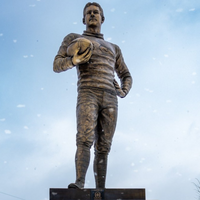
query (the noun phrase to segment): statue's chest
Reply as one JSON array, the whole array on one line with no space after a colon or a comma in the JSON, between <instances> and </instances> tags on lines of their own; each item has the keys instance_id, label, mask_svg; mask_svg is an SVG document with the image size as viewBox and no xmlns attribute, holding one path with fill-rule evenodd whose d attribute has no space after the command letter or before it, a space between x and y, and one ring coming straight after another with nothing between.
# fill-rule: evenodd
<instances>
[{"instance_id":1,"label":"statue's chest","mask_svg":"<svg viewBox=\"0 0 200 200\"><path fill-rule=\"evenodd\" d=\"M101 55L104 56L109 57L111 59L115 59L116 54L115 50L114 45L101 39L91 37L87 38L93 43L93 54L95 54L101 56Z\"/></svg>"}]
</instances>

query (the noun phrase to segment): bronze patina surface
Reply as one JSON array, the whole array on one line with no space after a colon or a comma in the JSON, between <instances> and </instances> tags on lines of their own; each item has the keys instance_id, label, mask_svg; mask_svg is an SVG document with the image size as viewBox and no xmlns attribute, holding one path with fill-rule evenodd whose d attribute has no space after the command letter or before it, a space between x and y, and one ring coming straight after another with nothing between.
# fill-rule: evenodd
<instances>
[{"instance_id":1,"label":"bronze patina surface","mask_svg":"<svg viewBox=\"0 0 200 200\"><path fill-rule=\"evenodd\" d=\"M77 85L78 89L77 110L76 109L77 121L77 134L76 141L77 149L75 157L76 171L76 181L68 186L70 188L84 188L85 178L90 159L90 149L93 144L95 148L94 169L96 188L105 188L106 173L107 167L107 157L111 147L112 140L116 127L118 108L118 103L117 96L124 98L128 93L132 85L132 77L124 61L120 48L116 45L104 40L103 34L101 34L101 27L105 19L103 10L99 4L95 3L87 3L83 11L83 22L86 26L86 30L82 34L70 33L64 39L54 60L54 64L53 68L55 72L63 72L76 67L78 77L78 81ZM79 52L80 48L75 49L74 55L68 55L69 47L73 41L79 38L85 38L91 41L92 45L88 46L81 54ZM114 77L115 71L122 85L120 87Z\"/></svg>"}]
</instances>

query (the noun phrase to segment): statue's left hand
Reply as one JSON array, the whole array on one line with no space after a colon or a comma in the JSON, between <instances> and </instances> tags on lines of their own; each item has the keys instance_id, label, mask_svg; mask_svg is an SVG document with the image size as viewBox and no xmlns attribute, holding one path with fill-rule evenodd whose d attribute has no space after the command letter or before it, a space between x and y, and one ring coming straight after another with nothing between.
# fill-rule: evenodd
<instances>
[{"instance_id":1,"label":"statue's left hand","mask_svg":"<svg viewBox=\"0 0 200 200\"><path fill-rule=\"evenodd\" d=\"M121 88L115 79L114 79L113 83L115 87L116 92L119 97L123 98L127 95L126 94Z\"/></svg>"},{"instance_id":2,"label":"statue's left hand","mask_svg":"<svg viewBox=\"0 0 200 200\"><path fill-rule=\"evenodd\" d=\"M84 53L79 55L78 53L80 49L79 47L75 52L74 56L72 57L72 61L73 65L83 64L84 63L88 62L92 54L91 48L88 48Z\"/></svg>"}]
</instances>

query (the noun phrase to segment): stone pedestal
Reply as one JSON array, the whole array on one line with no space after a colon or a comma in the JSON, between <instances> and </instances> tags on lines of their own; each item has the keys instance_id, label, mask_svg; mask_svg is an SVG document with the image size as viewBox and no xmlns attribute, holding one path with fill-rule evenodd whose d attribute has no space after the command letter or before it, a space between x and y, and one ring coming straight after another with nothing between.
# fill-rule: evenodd
<instances>
[{"instance_id":1,"label":"stone pedestal","mask_svg":"<svg viewBox=\"0 0 200 200\"><path fill-rule=\"evenodd\" d=\"M51 188L50 191L50 200L145 200L145 189L105 189L101 190L95 189L65 189Z\"/></svg>"}]
</instances>

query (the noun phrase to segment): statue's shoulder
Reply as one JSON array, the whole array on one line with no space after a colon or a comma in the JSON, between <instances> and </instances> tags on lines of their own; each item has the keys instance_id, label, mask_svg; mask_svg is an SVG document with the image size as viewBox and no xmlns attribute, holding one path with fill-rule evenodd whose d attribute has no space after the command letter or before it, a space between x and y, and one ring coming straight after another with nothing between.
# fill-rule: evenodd
<instances>
[{"instance_id":1,"label":"statue's shoulder","mask_svg":"<svg viewBox=\"0 0 200 200\"><path fill-rule=\"evenodd\" d=\"M116 49L120 49L120 47L116 44L113 43L109 41L105 41Z\"/></svg>"},{"instance_id":2,"label":"statue's shoulder","mask_svg":"<svg viewBox=\"0 0 200 200\"><path fill-rule=\"evenodd\" d=\"M116 44L109 42L108 42L115 50L115 51L117 54L121 52L121 51L120 47Z\"/></svg>"},{"instance_id":3,"label":"statue's shoulder","mask_svg":"<svg viewBox=\"0 0 200 200\"><path fill-rule=\"evenodd\" d=\"M69 43L75 39L81 37L81 35L76 33L71 33L69 34L64 37L64 41L68 43L69 41Z\"/></svg>"}]
</instances>

